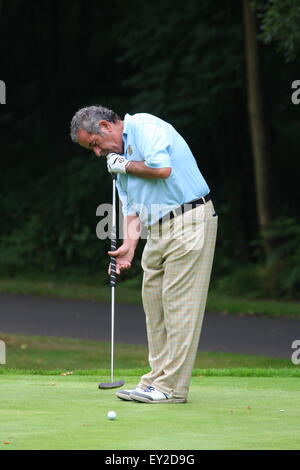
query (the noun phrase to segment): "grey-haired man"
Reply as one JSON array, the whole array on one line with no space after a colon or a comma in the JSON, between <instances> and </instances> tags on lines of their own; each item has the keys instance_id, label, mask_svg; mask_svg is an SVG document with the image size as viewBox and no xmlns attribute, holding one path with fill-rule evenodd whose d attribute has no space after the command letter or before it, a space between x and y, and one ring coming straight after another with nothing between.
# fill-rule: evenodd
<instances>
[{"instance_id":1,"label":"grey-haired man","mask_svg":"<svg viewBox=\"0 0 300 470\"><path fill-rule=\"evenodd\" d=\"M122 204L125 238L119 249L108 254L116 256L118 273L131 267L142 226L148 227L148 237L142 258L143 278L142 297L146 319L149 353L150 372L142 376L136 388L117 392L120 399L150 403L183 403L187 401L193 365L195 360L203 319L214 253L217 228L217 219L207 184L187 143L171 124L147 113L128 114L122 119L114 112L101 106L92 106L78 111L72 119L71 128L72 140L93 151L98 156L107 156L108 172L117 174L117 188Z\"/></svg>"}]
</instances>

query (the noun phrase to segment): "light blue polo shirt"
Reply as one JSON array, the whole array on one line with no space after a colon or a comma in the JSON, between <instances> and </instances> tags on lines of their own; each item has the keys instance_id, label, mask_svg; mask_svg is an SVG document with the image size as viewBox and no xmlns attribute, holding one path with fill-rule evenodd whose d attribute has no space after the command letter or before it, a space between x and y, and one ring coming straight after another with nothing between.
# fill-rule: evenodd
<instances>
[{"instance_id":1,"label":"light blue polo shirt","mask_svg":"<svg viewBox=\"0 0 300 470\"><path fill-rule=\"evenodd\" d=\"M198 167L195 159L188 145L172 125L150 114L144 113L139 113L132 115L126 114L124 120L123 138L124 144L124 156L129 160L142 161L151 168L160 168L169 167L173 170L168 178L147 179L138 177L128 173L124 174L117 174L117 185L118 193L122 203L122 211L124 215L138 214L140 219L144 226L149 227L174 208L209 194L209 188Z\"/></svg>"}]
</instances>

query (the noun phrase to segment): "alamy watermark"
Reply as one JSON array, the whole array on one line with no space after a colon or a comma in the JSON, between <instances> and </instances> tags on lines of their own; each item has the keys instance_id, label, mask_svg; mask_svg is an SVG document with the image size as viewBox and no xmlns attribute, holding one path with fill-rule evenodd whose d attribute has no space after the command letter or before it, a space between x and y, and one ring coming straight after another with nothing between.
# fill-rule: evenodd
<instances>
[{"instance_id":1,"label":"alamy watermark","mask_svg":"<svg viewBox=\"0 0 300 470\"><path fill-rule=\"evenodd\" d=\"M291 88L296 90L292 93L291 97L291 100L294 105L296 105L300 104L300 80L296 80L292 82Z\"/></svg>"},{"instance_id":2,"label":"alamy watermark","mask_svg":"<svg viewBox=\"0 0 300 470\"><path fill-rule=\"evenodd\" d=\"M300 340L294 340L291 346L292 349L294 349L293 354L292 352L291 360L294 365L299 365L300 363Z\"/></svg>"},{"instance_id":3,"label":"alamy watermark","mask_svg":"<svg viewBox=\"0 0 300 470\"><path fill-rule=\"evenodd\" d=\"M6 85L4 81L0 80L0 104L6 104Z\"/></svg>"},{"instance_id":4,"label":"alamy watermark","mask_svg":"<svg viewBox=\"0 0 300 470\"><path fill-rule=\"evenodd\" d=\"M6 364L6 345L4 341L2 340L0 340L0 364Z\"/></svg>"},{"instance_id":5,"label":"alamy watermark","mask_svg":"<svg viewBox=\"0 0 300 470\"><path fill-rule=\"evenodd\" d=\"M127 238L136 239L146 239L150 236L153 240L154 238L167 239L179 239L186 243L190 242L190 249L201 250L201 244L195 244L195 239L201 236L204 229L205 208L203 204L194 209L190 203L185 204L184 213L177 207L175 212L175 207L158 204L152 204L150 208L137 203L130 207L130 214L140 216L127 219L127 226L124 227L124 217L122 209L123 205L128 206L127 201L118 199L119 205L117 209L117 217L118 237L119 241ZM113 208L110 203L98 205L96 215L101 218L96 227L96 234L99 239L104 240L111 237ZM163 217L162 223L157 222ZM145 221L145 225L140 221Z\"/></svg>"}]
</instances>

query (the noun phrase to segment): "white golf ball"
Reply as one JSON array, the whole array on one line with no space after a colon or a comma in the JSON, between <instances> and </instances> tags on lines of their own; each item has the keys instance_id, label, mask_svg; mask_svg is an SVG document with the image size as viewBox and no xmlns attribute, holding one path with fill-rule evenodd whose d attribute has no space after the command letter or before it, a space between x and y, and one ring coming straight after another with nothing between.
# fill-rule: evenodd
<instances>
[{"instance_id":1,"label":"white golf ball","mask_svg":"<svg viewBox=\"0 0 300 470\"><path fill-rule=\"evenodd\" d=\"M107 418L111 420L114 420L115 419L117 415L115 411L109 411L107 414Z\"/></svg>"}]
</instances>

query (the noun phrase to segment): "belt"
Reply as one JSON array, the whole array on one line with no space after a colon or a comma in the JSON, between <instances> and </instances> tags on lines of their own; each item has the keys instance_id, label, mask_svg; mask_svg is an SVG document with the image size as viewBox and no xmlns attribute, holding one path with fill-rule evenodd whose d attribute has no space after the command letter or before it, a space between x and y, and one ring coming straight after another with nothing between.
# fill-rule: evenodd
<instances>
[{"instance_id":1,"label":"belt","mask_svg":"<svg viewBox=\"0 0 300 470\"><path fill-rule=\"evenodd\" d=\"M200 205L205 203L211 200L211 195L209 192L207 195L198 199L184 204L176 208L161 218L159 219L157 223L160 224L166 220L169 220L174 218L175 216L180 215L193 209Z\"/></svg>"}]
</instances>

